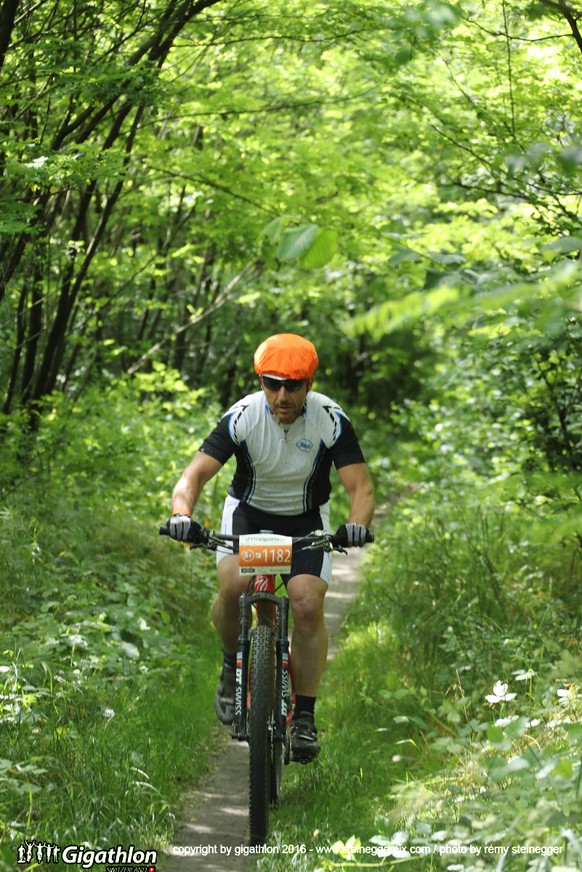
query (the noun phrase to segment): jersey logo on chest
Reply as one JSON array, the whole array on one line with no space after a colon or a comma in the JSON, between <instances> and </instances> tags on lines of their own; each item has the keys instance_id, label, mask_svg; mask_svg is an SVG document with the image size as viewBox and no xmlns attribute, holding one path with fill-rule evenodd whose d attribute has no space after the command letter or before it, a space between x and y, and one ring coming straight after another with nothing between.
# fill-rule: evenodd
<instances>
[{"instance_id":1,"label":"jersey logo on chest","mask_svg":"<svg viewBox=\"0 0 582 872\"><path fill-rule=\"evenodd\" d=\"M297 447L304 452L309 452L313 449L313 444L311 440L304 438L302 438L296 442Z\"/></svg>"}]
</instances>

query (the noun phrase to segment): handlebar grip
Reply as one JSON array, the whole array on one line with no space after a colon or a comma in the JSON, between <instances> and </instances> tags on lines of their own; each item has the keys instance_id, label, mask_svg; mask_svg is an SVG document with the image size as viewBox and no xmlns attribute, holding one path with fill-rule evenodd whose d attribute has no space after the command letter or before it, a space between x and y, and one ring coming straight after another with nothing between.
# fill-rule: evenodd
<instances>
[{"instance_id":1,"label":"handlebar grip","mask_svg":"<svg viewBox=\"0 0 582 872\"><path fill-rule=\"evenodd\" d=\"M348 546L344 538L337 533L331 537L331 542L335 550L340 549L347 547L357 547L355 546ZM367 528L366 532L366 536L364 542L365 544L369 543L373 543L375 540L374 534L369 530ZM342 530L341 526L339 529Z\"/></svg>"},{"instance_id":2,"label":"handlebar grip","mask_svg":"<svg viewBox=\"0 0 582 872\"><path fill-rule=\"evenodd\" d=\"M186 541L194 545L207 545L209 538L209 531L204 528L200 528L200 530L197 525L195 527L191 527L190 531L190 535ZM170 529L168 524L164 524L159 527L159 535L166 536L170 536Z\"/></svg>"}]
</instances>

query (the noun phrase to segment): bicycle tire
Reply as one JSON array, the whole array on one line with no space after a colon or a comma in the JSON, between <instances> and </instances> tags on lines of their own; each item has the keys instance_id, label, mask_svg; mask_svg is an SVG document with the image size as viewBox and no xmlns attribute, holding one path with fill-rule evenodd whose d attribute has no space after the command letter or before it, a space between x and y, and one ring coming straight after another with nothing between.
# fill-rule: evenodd
<instances>
[{"instance_id":1,"label":"bicycle tire","mask_svg":"<svg viewBox=\"0 0 582 872\"><path fill-rule=\"evenodd\" d=\"M259 625L253 634L250 663L250 705L249 728L249 824L251 845L256 846L264 844L268 831L270 802L271 798L271 770L273 759L273 735L275 692L275 657L273 633L267 625Z\"/></svg>"}]
</instances>

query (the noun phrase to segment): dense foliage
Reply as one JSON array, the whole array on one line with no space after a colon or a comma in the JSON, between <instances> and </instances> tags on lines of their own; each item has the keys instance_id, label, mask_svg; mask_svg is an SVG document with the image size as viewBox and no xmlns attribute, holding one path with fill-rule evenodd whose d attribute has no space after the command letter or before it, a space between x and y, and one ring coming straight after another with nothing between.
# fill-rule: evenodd
<instances>
[{"instance_id":1,"label":"dense foliage","mask_svg":"<svg viewBox=\"0 0 582 872\"><path fill-rule=\"evenodd\" d=\"M0 869L14 869L16 847L31 837L57 844L162 844L171 834L181 785L203 771L214 717L206 703L212 693L218 647L207 613L214 584L211 562L186 560L158 543L156 521L162 520L171 480L177 476L182 451L193 451L203 429L211 423L191 416L193 395L179 403L181 383L174 377L172 405L151 398L147 378L129 388L106 393L91 391L75 407L56 402L34 441L24 445L16 432L5 434L2 471L3 500L0 515L0 586L3 598L1 666Z\"/></svg>"},{"instance_id":2,"label":"dense foliage","mask_svg":"<svg viewBox=\"0 0 582 872\"><path fill-rule=\"evenodd\" d=\"M376 397L379 385L387 402L412 395L423 377L433 338L424 319L439 310L489 295L487 307L518 303L514 296L554 294L556 281L569 309L573 288L560 262L571 266L577 251L579 170L582 156L574 107L582 42L575 10L565 3L482 2L352 3L313 6L299 2L282 12L271 4L212 2L95 4L44 0L36 5L8 1L3 5L0 89L1 183L0 256L0 329L4 351L0 365L4 412L35 404L56 388L74 397L98 376L149 369L155 360L177 367L194 388L214 381L224 400L241 389L243 361L264 334L277 329L311 329L318 335L326 368L351 396ZM376 325L349 339L342 327L347 318L372 309ZM564 308L555 308L551 320L554 335L563 323Z\"/></svg>"},{"instance_id":3,"label":"dense foliage","mask_svg":"<svg viewBox=\"0 0 582 872\"><path fill-rule=\"evenodd\" d=\"M457 471L459 455L425 457L416 485L388 508L378 531L378 549L366 566L361 602L350 612L343 644L328 676L321 714L324 737L321 765L312 772L291 772L272 843L306 845L308 850L295 861L300 872L401 865L413 869L485 870L490 868L578 870L582 857L580 840L582 715L580 639L580 551L561 543L550 544L508 495L502 500L481 480ZM284 872L286 859L276 854L259 862L261 872Z\"/></svg>"},{"instance_id":4,"label":"dense foliage","mask_svg":"<svg viewBox=\"0 0 582 872\"><path fill-rule=\"evenodd\" d=\"M13 868L14 845L25 836L101 843L126 840L161 845L170 837L180 782L200 773L211 725L207 702L217 667L207 608L212 591L211 565L177 557L155 538L173 482L224 404L252 385L251 354L261 338L278 330L304 332L316 341L322 359L317 386L344 401L358 425L381 500L390 504L363 598L328 692L329 750L324 766L295 776L305 812L321 809L320 839L347 865L357 862L356 841L375 837L393 863L415 844L545 843L550 836L564 849L560 857L513 858L524 863L579 865L580 753L580 593L582 534L581 128L577 108L582 50L582 6L565 0L525 0L277 2L262 0L105 1L3 0L0 7L0 582L2 594L0 692L0 861ZM221 479L206 492L200 513L212 522L222 491ZM314 832L294 831L282 812L280 839L307 843ZM345 686L358 686L358 705L345 706ZM339 797L326 812L320 795Z\"/></svg>"}]
</instances>

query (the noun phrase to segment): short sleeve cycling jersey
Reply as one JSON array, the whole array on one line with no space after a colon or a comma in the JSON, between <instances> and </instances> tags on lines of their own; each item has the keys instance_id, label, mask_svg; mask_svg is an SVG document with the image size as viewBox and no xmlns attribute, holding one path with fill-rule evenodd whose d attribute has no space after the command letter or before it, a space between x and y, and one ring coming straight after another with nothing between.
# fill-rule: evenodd
<instances>
[{"instance_id":1,"label":"short sleeve cycling jersey","mask_svg":"<svg viewBox=\"0 0 582 872\"><path fill-rule=\"evenodd\" d=\"M301 415L291 425L281 425L269 409L262 390L242 398L229 409L199 449L224 464L234 455L236 459L236 469L228 491L230 495L264 512L279 515L299 515L328 502L331 490L330 473L332 462L336 468L365 461L352 425L340 406L324 395L313 391L309 392Z\"/></svg>"}]
</instances>

